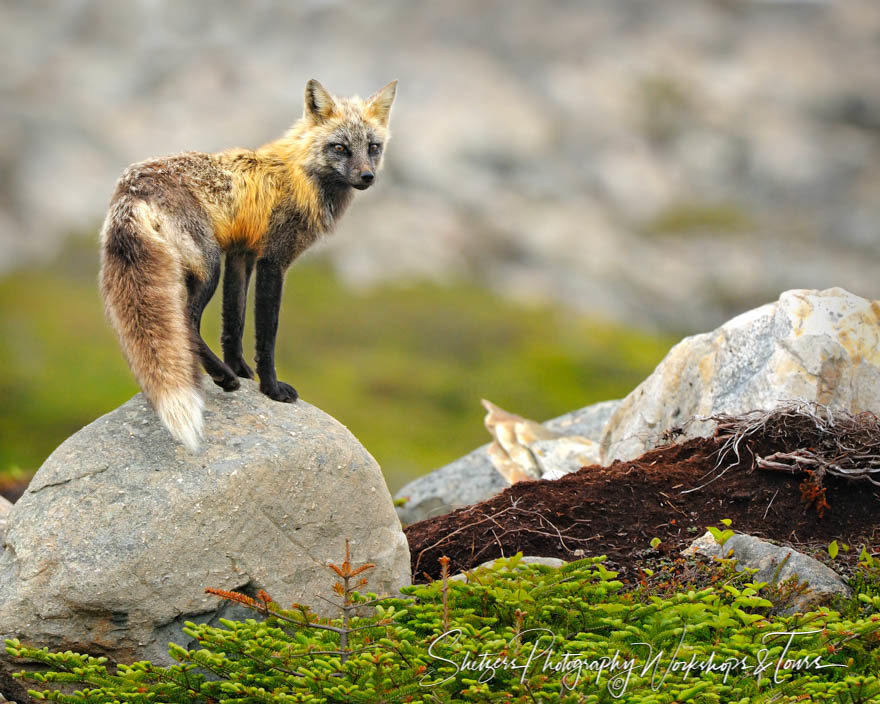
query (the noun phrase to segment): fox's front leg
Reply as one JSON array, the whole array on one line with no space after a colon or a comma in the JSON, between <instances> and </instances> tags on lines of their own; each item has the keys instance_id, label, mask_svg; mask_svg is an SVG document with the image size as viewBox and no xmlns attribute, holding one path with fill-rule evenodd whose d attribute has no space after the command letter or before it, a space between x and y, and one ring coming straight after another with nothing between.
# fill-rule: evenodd
<instances>
[{"instance_id":1,"label":"fox's front leg","mask_svg":"<svg viewBox=\"0 0 880 704\"><path fill-rule=\"evenodd\" d=\"M274 400L285 402L295 402L298 397L297 391L289 385L277 380L275 368L274 353L284 273L280 265L269 259L261 259L256 262L255 320L256 346L256 362L260 385L260 390Z\"/></svg>"},{"instance_id":2,"label":"fox's front leg","mask_svg":"<svg viewBox=\"0 0 880 704\"><path fill-rule=\"evenodd\" d=\"M254 379L254 373L244 360L242 346L242 339L244 328L248 285L256 257L252 252L233 251L226 254L223 288L222 329L221 342L225 363L240 377Z\"/></svg>"}]
</instances>

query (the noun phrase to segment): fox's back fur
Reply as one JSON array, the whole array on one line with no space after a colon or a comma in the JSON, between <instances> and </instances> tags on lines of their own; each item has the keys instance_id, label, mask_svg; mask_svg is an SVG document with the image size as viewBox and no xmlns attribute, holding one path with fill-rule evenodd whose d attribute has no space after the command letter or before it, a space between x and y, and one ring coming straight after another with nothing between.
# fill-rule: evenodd
<instances>
[{"instance_id":1,"label":"fox's back fur","mask_svg":"<svg viewBox=\"0 0 880 704\"><path fill-rule=\"evenodd\" d=\"M216 287L222 252L246 253L259 263L266 262L265 269L285 271L289 264L322 234L330 231L351 200L353 188L366 188L381 160L381 148L388 139L387 124L395 87L394 82L368 100L333 98L314 80L307 85L305 114L282 138L255 150L235 149L213 154L190 152L131 165L119 180L101 234L102 256L100 284L108 317L116 332L136 380L171 433L188 447L196 449L202 432L201 363L224 388L235 388L219 360L211 364L198 331L201 312ZM340 146L349 150L345 161Z\"/></svg>"}]
</instances>

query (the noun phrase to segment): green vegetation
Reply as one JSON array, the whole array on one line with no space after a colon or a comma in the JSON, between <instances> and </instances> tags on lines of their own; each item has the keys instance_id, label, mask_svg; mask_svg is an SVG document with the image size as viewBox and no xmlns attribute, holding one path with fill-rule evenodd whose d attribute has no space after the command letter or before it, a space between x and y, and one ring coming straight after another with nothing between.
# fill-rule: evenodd
<instances>
[{"instance_id":1,"label":"green vegetation","mask_svg":"<svg viewBox=\"0 0 880 704\"><path fill-rule=\"evenodd\" d=\"M266 620L222 621L219 627L187 623L186 634L198 642L194 650L172 645L169 652L179 664L166 669L144 662L109 670L105 659L29 648L14 640L7 641L8 654L50 669L21 674L42 687L32 696L76 704L155 702L254 703L508 702L517 704L627 702L867 702L880 700L880 598L864 588L846 601L847 616L828 608L783 617L771 599L778 593L752 581L748 572L737 573L730 562L703 568L712 575L708 585L685 585L675 593L643 586L627 593L598 556L556 568L521 564L519 554L469 574L468 583L448 580L406 588L402 600L357 595L369 566L332 566L342 580L335 587L337 619L321 619L300 604L285 610L263 592L254 598L232 592L208 591L256 610ZM366 615L355 616L357 603Z\"/></svg>"},{"instance_id":2,"label":"green vegetation","mask_svg":"<svg viewBox=\"0 0 880 704\"><path fill-rule=\"evenodd\" d=\"M295 385L302 397L345 423L378 460L393 488L488 441L482 422L480 398L487 397L508 410L542 420L591 403L625 395L649 373L673 343L672 338L655 337L547 307L528 307L504 301L472 285L385 285L359 294L342 286L322 259L310 256L292 266L285 288L277 349L279 377ZM81 427L127 400L137 389L103 313L96 284L97 254L94 241L73 243L52 266L0 278L0 399L0 475L15 466L34 471L59 443ZM215 350L219 349L219 291L207 310L203 334ZM248 314L245 348L252 356L252 319Z\"/></svg>"},{"instance_id":3,"label":"green vegetation","mask_svg":"<svg viewBox=\"0 0 880 704\"><path fill-rule=\"evenodd\" d=\"M723 547L728 540L734 536L734 531L730 529L732 522L730 519L722 519L721 522L725 527L725 529L720 529L714 526L709 526L707 529L713 537L715 541L718 545Z\"/></svg>"},{"instance_id":4,"label":"green vegetation","mask_svg":"<svg viewBox=\"0 0 880 704\"><path fill-rule=\"evenodd\" d=\"M642 230L648 235L687 235L697 233L710 233L715 236L736 235L753 230L754 224L748 215L735 205L723 203L716 204L682 203L665 209L647 223Z\"/></svg>"}]
</instances>

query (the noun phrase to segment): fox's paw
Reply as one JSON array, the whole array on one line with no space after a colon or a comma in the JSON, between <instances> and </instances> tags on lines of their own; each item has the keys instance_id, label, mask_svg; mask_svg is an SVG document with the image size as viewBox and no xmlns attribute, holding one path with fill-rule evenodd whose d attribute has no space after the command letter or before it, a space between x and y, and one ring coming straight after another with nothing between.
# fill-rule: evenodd
<instances>
[{"instance_id":1,"label":"fox's paw","mask_svg":"<svg viewBox=\"0 0 880 704\"><path fill-rule=\"evenodd\" d=\"M254 372L245 362L242 358L240 358L233 360L227 360L227 363L231 369L238 377L250 379L254 379Z\"/></svg>"},{"instance_id":2,"label":"fox's paw","mask_svg":"<svg viewBox=\"0 0 880 704\"><path fill-rule=\"evenodd\" d=\"M223 364L222 368L218 369L216 373L211 375L213 381L225 391L229 392L236 390L240 387L240 383L238 377L232 369L228 365Z\"/></svg>"},{"instance_id":3,"label":"fox's paw","mask_svg":"<svg viewBox=\"0 0 880 704\"><path fill-rule=\"evenodd\" d=\"M261 392L268 396L272 399L281 402L292 403L298 399L298 392L291 386L283 382L277 381L271 384L261 382L260 387Z\"/></svg>"}]
</instances>

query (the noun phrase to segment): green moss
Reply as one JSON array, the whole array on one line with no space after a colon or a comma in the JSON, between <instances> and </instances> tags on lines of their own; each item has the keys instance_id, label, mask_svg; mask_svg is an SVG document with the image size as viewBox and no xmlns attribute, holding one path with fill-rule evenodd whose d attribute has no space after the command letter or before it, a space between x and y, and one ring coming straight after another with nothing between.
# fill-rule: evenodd
<instances>
[{"instance_id":1,"label":"green moss","mask_svg":"<svg viewBox=\"0 0 880 704\"><path fill-rule=\"evenodd\" d=\"M657 337L548 307L527 307L502 300L474 285L383 285L361 294L342 286L322 259L309 257L293 266L285 284L277 349L279 378L294 384L304 399L320 407L347 425L379 461L393 489L487 441L479 400L485 396L507 409L537 419L545 419L591 403L625 395L649 373L674 341L670 338ZM138 392L116 340L104 318L95 280L97 267L75 250L62 256L60 265L0 278L0 396L6 401L0 409L0 472L12 466L35 469L64 438ZM203 334L216 351L219 347L219 293L207 309ZM253 356L252 319L248 314L245 345L248 357Z\"/></svg>"}]
</instances>

